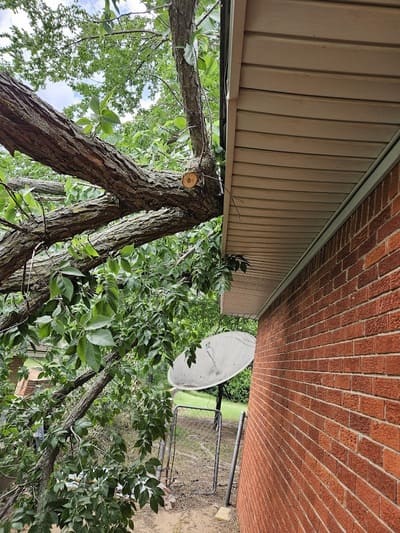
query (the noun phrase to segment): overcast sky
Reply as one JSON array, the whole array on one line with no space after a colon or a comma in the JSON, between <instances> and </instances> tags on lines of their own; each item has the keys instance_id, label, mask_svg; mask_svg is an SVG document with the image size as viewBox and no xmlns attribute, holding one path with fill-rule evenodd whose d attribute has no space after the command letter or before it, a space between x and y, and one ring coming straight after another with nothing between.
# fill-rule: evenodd
<instances>
[{"instance_id":1,"label":"overcast sky","mask_svg":"<svg viewBox=\"0 0 400 533\"><path fill-rule=\"evenodd\" d=\"M74 92L65 82L56 82L58 83L49 82L44 89L38 90L38 95L49 104L61 111L65 107L66 107L80 100L79 94ZM19 10L15 13L8 9L6 10L0 10L0 33L6 32L12 24L27 29L29 26L28 19L22 10ZM145 9L140 0L121 0L118 5L121 13L141 11ZM104 6L104 0L80 0L79 3L85 7L89 12L100 11ZM53 8L57 7L60 3L66 5L72 4L72 0L45 0L47 5ZM147 101L143 101L145 107Z\"/></svg>"}]
</instances>

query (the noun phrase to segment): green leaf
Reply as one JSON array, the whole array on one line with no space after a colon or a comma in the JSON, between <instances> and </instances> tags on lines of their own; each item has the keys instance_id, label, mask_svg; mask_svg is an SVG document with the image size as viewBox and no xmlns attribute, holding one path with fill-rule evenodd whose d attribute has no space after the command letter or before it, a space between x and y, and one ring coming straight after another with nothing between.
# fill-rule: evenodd
<instances>
[{"instance_id":1,"label":"green leaf","mask_svg":"<svg viewBox=\"0 0 400 533\"><path fill-rule=\"evenodd\" d=\"M60 271L61 273L67 275L77 277L85 277L85 274L84 274L78 269L74 267L70 266L65 266L60 269Z\"/></svg>"},{"instance_id":2,"label":"green leaf","mask_svg":"<svg viewBox=\"0 0 400 533\"><path fill-rule=\"evenodd\" d=\"M108 134L112 134L113 132L113 127L111 123L101 118L100 122L99 123L101 128L104 133Z\"/></svg>"},{"instance_id":3,"label":"green leaf","mask_svg":"<svg viewBox=\"0 0 400 533\"><path fill-rule=\"evenodd\" d=\"M97 315L97 316L91 319L85 327L86 330L89 331L96 330L104 327L110 325L112 321L112 317L108 317L103 315Z\"/></svg>"},{"instance_id":4,"label":"green leaf","mask_svg":"<svg viewBox=\"0 0 400 533\"><path fill-rule=\"evenodd\" d=\"M92 122L89 118L85 117L80 117L76 122L76 124L84 126L83 125L93 124L92 123Z\"/></svg>"},{"instance_id":5,"label":"green leaf","mask_svg":"<svg viewBox=\"0 0 400 533\"><path fill-rule=\"evenodd\" d=\"M102 120L103 120L112 124L118 124L120 123L120 119L118 115L114 112L109 109L105 109L102 114Z\"/></svg>"},{"instance_id":6,"label":"green leaf","mask_svg":"<svg viewBox=\"0 0 400 533\"><path fill-rule=\"evenodd\" d=\"M88 342L86 346L86 362L89 367L96 372L98 372L100 368L101 364L101 354L97 346L94 346L92 343Z\"/></svg>"},{"instance_id":7,"label":"green leaf","mask_svg":"<svg viewBox=\"0 0 400 533\"><path fill-rule=\"evenodd\" d=\"M185 129L187 124L186 118L182 116L178 116L173 121L175 126L181 130Z\"/></svg>"},{"instance_id":8,"label":"green leaf","mask_svg":"<svg viewBox=\"0 0 400 533\"><path fill-rule=\"evenodd\" d=\"M66 297L69 302L72 298L74 293L74 288L73 284L69 278L64 276L61 276L62 280L62 284L61 291L62 295Z\"/></svg>"},{"instance_id":9,"label":"green leaf","mask_svg":"<svg viewBox=\"0 0 400 533\"><path fill-rule=\"evenodd\" d=\"M110 257L109 257L107 261L107 265L110 269L112 273L117 274L118 274L119 270L119 265L118 261Z\"/></svg>"},{"instance_id":10,"label":"green leaf","mask_svg":"<svg viewBox=\"0 0 400 533\"><path fill-rule=\"evenodd\" d=\"M78 356L82 363L86 363L86 356L87 342L86 337L81 337L78 342L77 347L77 352Z\"/></svg>"},{"instance_id":11,"label":"green leaf","mask_svg":"<svg viewBox=\"0 0 400 533\"><path fill-rule=\"evenodd\" d=\"M44 316L39 317L36 319L36 323L40 326L40 325L44 325L49 323L52 321L52 317L48 315L44 315Z\"/></svg>"},{"instance_id":12,"label":"green leaf","mask_svg":"<svg viewBox=\"0 0 400 533\"><path fill-rule=\"evenodd\" d=\"M49 285L50 293L50 297L51 299L56 297L60 295L61 293L61 291L58 282L58 277L57 275L53 275L50 279Z\"/></svg>"},{"instance_id":13,"label":"green leaf","mask_svg":"<svg viewBox=\"0 0 400 533\"><path fill-rule=\"evenodd\" d=\"M110 330L106 329L98 329L87 334L87 339L93 344L99 346L114 346L115 343Z\"/></svg>"},{"instance_id":14,"label":"green leaf","mask_svg":"<svg viewBox=\"0 0 400 533\"><path fill-rule=\"evenodd\" d=\"M92 111L97 115L100 115L101 113L100 108L100 104L99 100L97 96L92 96L91 100L90 98L89 106Z\"/></svg>"},{"instance_id":15,"label":"green leaf","mask_svg":"<svg viewBox=\"0 0 400 533\"><path fill-rule=\"evenodd\" d=\"M83 249L87 256L88 255L90 257L98 257L99 255L99 254L93 246L89 243L89 242L85 244Z\"/></svg>"},{"instance_id":16,"label":"green leaf","mask_svg":"<svg viewBox=\"0 0 400 533\"><path fill-rule=\"evenodd\" d=\"M150 506L153 512L158 513L158 508L159 506L157 498L153 496L151 496L150 501Z\"/></svg>"}]
</instances>

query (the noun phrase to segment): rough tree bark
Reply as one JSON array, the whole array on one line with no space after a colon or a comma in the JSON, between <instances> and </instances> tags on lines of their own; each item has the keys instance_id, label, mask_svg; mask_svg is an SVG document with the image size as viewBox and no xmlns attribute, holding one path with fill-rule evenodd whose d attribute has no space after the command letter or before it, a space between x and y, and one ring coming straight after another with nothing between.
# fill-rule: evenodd
<instances>
[{"instance_id":1,"label":"rough tree bark","mask_svg":"<svg viewBox=\"0 0 400 533\"><path fill-rule=\"evenodd\" d=\"M182 187L179 176L175 173L150 171L138 166L128 157L109 144L99 139L86 136L79 127L40 99L27 87L3 72L0 76L0 143L12 154L17 150L50 167L58 173L71 175L101 187L116 196L120 201L122 207L132 212L144 210L156 210L162 207L184 207L199 223L220 213L220 201L215 195L207 194L200 188L187 190Z\"/></svg>"},{"instance_id":2,"label":"rough tree bark","mask_svg":"<svg viewBox=\"0 0 400 533\"><path fill-rule=\"evenodd\" d=\"M37 194L40 196L52 196L61 197L65 196L65 192L64 183L55 181L34 179L30 178L22 177L16 177L8 180L6 185L13 191L17 191L26 188L30 189L32 193Z\"/></svg>"},{"instance_id":3,"label":"rough tree bark","mask_svg":"<svg viewBox=\"0 0 400 533\"><path fill-rule=\"evenodd\" d=\"M62 207L44 215L40 220L36 218L20 225L21 230L15 230L6 234L0 242L0 280L5 280L13 272L29 260L33 254L55 243L69 238L83 231L97 228L109 222L120 218L130 212L125 208L121 208L119 201L109 195L92 200L75 204L69 207Z\"/></svg>"}]
</instances>

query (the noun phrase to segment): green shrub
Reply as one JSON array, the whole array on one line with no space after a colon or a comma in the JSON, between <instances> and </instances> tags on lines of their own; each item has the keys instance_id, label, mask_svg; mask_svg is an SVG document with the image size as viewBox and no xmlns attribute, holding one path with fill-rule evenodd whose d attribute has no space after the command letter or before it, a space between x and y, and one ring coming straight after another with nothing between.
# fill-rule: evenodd
<instances>
[{"instance_id":1,"label":"green shrub","mask_svg":"<svg viewBox=\"0 0 400 533\"><path fill-rule=\"evenodd\" d=\"M250 387L252 370L250 366L241 372L230 380L224 384L223 396L232 401L237 402L243 403L247 403L249 398ZM218 387L213 387L204 391L217 397L218 393Z\"/></svg>"}]
</instances>

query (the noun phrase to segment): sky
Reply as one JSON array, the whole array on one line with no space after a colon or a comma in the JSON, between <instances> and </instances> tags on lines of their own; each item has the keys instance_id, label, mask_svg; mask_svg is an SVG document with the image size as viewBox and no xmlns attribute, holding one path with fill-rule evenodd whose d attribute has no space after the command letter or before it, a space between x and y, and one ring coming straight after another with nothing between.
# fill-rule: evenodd
<instances>
[{"instance_id":1,"label":"sky","mask_svg":"<svg viewBox=\"0 0 400 533\"><path fill-rule=\"evenodd\" d=\"M49 82L45 88L39 90L37 94L45 101L60 111L65 107L80 101L80 95L72 90L65 82ZM19 27L29 28L29 21L21 9L15 13L8 9L6 10L0 10L0 34L7 31L11 25L15 25ZM118 6L121 13L141 11L145 9L140 0L120 0ZM90 12L100 11L104 6L104 0L79 0L79 3L85 7ZM52 8L56 8L60 4L68 5L72 3L72 0L45 0L47 5ZM145 99L141 101L144 108L152 102Z\"/></svg>"}]
</instances>

